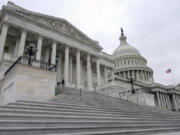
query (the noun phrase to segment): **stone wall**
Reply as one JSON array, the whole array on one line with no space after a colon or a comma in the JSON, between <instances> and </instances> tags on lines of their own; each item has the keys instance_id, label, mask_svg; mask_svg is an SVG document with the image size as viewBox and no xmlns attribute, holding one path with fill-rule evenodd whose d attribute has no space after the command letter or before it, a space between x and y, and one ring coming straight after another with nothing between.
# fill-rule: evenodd
<instances>
[{"instance_id":1,"label":"stone wall","mask_svg":"<svg viewBox=\"0 0 180 135\"><path fill-rule=\"evenodd\" d=\"M25 65L18 64L3 78L1 88L1 98L3 98L3 104L10 103L8 102L13 102L17 100L33 100L37 101L46 100L55 96L56 75L56 73L54 72L48 71L33 67L29 67Z\"/></svg>"}]
</instances>

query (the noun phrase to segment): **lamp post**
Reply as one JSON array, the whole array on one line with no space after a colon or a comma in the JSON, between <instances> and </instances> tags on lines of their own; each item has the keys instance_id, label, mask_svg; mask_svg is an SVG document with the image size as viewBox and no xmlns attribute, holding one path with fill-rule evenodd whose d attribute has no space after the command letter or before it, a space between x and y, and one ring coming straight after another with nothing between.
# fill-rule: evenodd
<instances>
[{"instance_id":1,"label":"lamp post","mask_svg":"<svg viewBox=\"0 0 180 135\"><path fill-rule=\"evenodd\" d=\"M38 50L35 46L35 44L31 43L25 48L25 52L28 56L28 65L31 66L32 62L32 57L35 56Z\"/></svg>"},{"instance_id":2,"label":"lamp post","mask_svg":"<svg viewBox=\"0 0 180 135\"><path fill-rule=\"evenodd\" d=\"M135 81L133 77L131 75L130 77L130 81L132 89L132 94L135 94L134 85L134 81Z\"/></svg>"}]
</instances>

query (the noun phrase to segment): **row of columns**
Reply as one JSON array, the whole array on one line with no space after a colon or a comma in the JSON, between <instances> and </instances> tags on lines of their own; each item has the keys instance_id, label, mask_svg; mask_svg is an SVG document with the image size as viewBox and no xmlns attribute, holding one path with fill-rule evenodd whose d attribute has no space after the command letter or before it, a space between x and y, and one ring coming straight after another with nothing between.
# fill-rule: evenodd
<instances>
[{"instance_id":1,"label":"row of columns","mask_svg":"<svg viewBox=\"0 0 180 135\"><path fill-rule=\"evenodd\" d=\"M25 44L26 40L27 32L26 30L22 30L21 36L20 38L20 42L18 39L17 41L15 49L15 53L17 56L15 57L18 57L23 56L24 52ZM5 23L4 23L2 27L0 38L0 62L3 60L3 56L4 48L6 42L7 36L9 25ZM38 51L36 55L36 60L40 61L41 59L41 55L42 43L43 39L41 35L40 37L39 35L37 43L37 47ZM53 43L53 49L52 49L54 52L52 53L53 55L51 64L55 64L55 58L56 60L55 54L56 56L54 49L55 50L56 45L57 44Z\"/></svg>"},{"instance_id":2,"label":"row of columns","mask_svg":"<svg viewBox=\"0 0 180 135\"><path fill-rule=\"evenodd\" d=\"M172 109L172 107L169 95L165 93L160 92L156 92L157 99L159 107L163 108Z\"/></svg>"},{"instance_id":3,"label":"row of columns","mask_svg":"<svg viewBox=\"0 0 180 135\"><path fill-rule=\"evenodd\" d=\"M125 78L129 78L132 74L132 77L136 79L137 80L142 80L147 81L145 80L149 81L152 80L153 82L153 78L151 73L147 71L132 70L128 71L126 71L120 72L121 76Z\"/></svg>"},{"instance_id":4,"label":"row of columns","mask_svg":"<svg viewBox=\"0 0 180 135\"><path fill-rule=\"evenodd\" d=\"M72 83L72 77L69 76L72 76L72 58L73 57L69 56L69 48L67 45L65 48L65 55L64 72L64 77L65 85L67 85L68 86L71 81ZM77 88L81 88L81 60L80 51L81 50L77 49L76 54L76 76L77 84ZM92 90L93 89L92 82L92 77L91 60L91 56L88 52L87 54L87 85L88 89ZM96 62L97 78L97 84L98 86L101 85L101 78L100 65L100 61L98 57ZM105 79L107 83L107 69L105 66L105 72L104 70L105 75Z\"/></svg>"},{"instance_id":5,"label":"row of columns","mask_svg":"<svg viewBox=\"0 0 180 135\"><path fill-rule=\"evenodd\" d=\"M65 48L65 57L64 72L64 76L65 84L69 85L67 84L70 82L72 82L73 81L68 79L72 78L71 79L73 78L68 76L71 75L72 77L72 57L69 56L69 48L67 45ZM7 36L9 25L5 23L6 24L3 24L1 33L0 38L0 62L2 61L3 57L4 46L5 46ZM20 39L15 48L16 48L17 53L17 57L23 56L24 52L25 44L27 35L27 31L26 30L22 30L21 36ZM77 86L78 88L81 87L81 62L80 51L81 50L77 49L76 58L76 74ZM88 52L87 54L87 85L89 89L92 89L92 77L91 60L91 56ZM37 40L37 48L38 50L36 54L36 60L40 61L41 59L42 46L43 40L43 38L40 34ZM51 64L56 64L57 41L56 43L55 40L52 44L51 60ZM101 83L101 82L100 61L98 57L96 62L97 78L97 85L100 85ZM49 59L49 50L48 47L45 53L45 61L47 62ZM62 63L62 55L63 54L59 55L58 66L58 68L60 68ZM57 69L58 72L57 80L60 81L60 79L58 76L62 76L60 72L63 69ZM105 66L105 79L107 83L107 69ZM17 50L18 48L18 52ZM70 71L69 69L70 67Z\"/></svg>"},{"instance_id":6,"label":"row of columns","mask_svg":"<svg viewBox=\"0 0 180 135\"><path fill-rule=\"evenodd\" d=\"M175 109L180 109L180 96L179 95L173 94L173 100Z\"/></svg>"},{"instance_id":7,"label":"row of columns","mask_svg":"<svg viewBox=\"0 0 180 135\"><path fill-rule=\"evenodd\" d=\"M146 63L146 62L139 59L140 60L136 59L130 59L132 60L128 59L123 59L125 60L120 59L122 60L116 62L115 65L116 68L124 67L131 66L136 66L145 65Z\"/></svg>"}]
</instances>

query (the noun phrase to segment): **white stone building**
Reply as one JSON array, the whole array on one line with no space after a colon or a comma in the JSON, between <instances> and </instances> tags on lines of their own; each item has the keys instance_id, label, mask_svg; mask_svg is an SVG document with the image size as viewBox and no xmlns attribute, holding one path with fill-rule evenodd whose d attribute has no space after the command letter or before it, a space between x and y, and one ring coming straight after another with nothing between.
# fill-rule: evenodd
<instances>
[{"instance_id":1,"label":"white stone building","mask_svg":"<svg viewBox=\"0 0 180 135\"><path fill-rule=\"evenodd\" d=\"M147 66L147 61L140 53L137 49L129 45L126 40L126 37L122 31L120 39L120 46L114 51L113 55L102 52L102 48L97 41L90 38L70 23L64 19L33 12L29 11L10 2L7 5L3 6L0 12L0 27L1 31L0 40L0 86L1 102L7 103L8 102L12 102L18 99L44 100L55 96L55 87L57 82L61 82L64 78L65 83L65 87L68 87L91 91L95 90L109 96L126 99L136 103L137 99L139 104L155 106L168 109L180 109L180 90L179 86L165 86L155 83L153 77L153 72L151 68ZM35 44L38 50L31 66L27 66L27 54L25 53L25 49L30 43ZM136 94L131 94L132 86L129 79L132 78L134 87ZM22 56L24 56L19 61L15 61Z\"/></svg>"}]
</instances>

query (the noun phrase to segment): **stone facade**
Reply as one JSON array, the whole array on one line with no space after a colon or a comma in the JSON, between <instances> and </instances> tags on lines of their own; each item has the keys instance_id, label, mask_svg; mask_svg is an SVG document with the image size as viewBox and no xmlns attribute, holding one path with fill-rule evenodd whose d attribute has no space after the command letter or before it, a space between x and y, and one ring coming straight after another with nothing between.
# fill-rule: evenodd
<instances>
[{"instance_id":1,"label":"stone facade","mask_svg":"<svg viewBox=\"0 0 180 135\"><path fill-rule=\"evenodd\" d=\"M44 99L52 97L54 94L55 86L56 82L60 82L64 79L66 87L76 88L91 91L95 90L109 96L126 99L127 101L127 96L133 102L139 101L140 104L154 106L158 106L162 108L179 110L180 106L180 86L165 86L155 83L153 77L153 70L147 66L147 61L140 53L137 49L127 43L126 38L123 31L121 32L120 43L119 47L114 52L112 56L102 51L102 48L97 41L95 41L82 32L80 30L64 19L33 12L29 11L10 2L8 4L2 7L0 14L1 19L0 24L1 33L0 38L0 61L1 99L6 96L6 99L26 98L37 99ZM5 72L14 61L21 56L26 56L25 49L29 43L35 44L38 50L34 59L37 63L32 65L35 67L20 66L19 65L4 77ZM43 68L42 62L46 65L56 65L56 71L46 71L50 68ZM132 84L137 92L133 95L131 92L133 88ZM39 88L44 86L47 86L45 91ZM23 80L29 84L22 83L21 80ZM14 92L17 96L12 97ZM130 84L130 79L134 80ZM19 71L14 73L16 69ZM29 97L27 93L31 93ZM48 80L48 75L49 77L49 83Z\"/></svg>"},{"instance_id":2,"label":"stone facade","mask_svg":"<svg viewBox=\"0 0 180 135\"><path fill-rule=\"evenodd\" d=\"M14 102L17 100L33 100L37 101L46 100L49 98L53 98L55 96L56 74L55 72L48 71L44 71L40 69L39 68L26 66L27 65L17 64L1 81L1 95L3 95L3 104L9 103L10 102Z\"/></svg>"}]
</instances>

